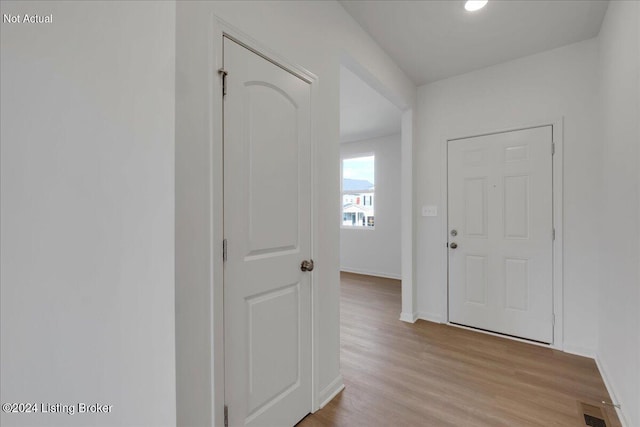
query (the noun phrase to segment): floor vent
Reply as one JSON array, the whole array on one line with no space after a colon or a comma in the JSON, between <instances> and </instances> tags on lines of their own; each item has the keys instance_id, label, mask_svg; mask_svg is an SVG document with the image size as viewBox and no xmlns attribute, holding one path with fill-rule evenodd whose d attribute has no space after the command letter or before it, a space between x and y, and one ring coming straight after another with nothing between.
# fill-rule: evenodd
<instances>
[{"instance_id":1,"label":"floor vent","mask_svg":"<svg viewBox=\"0 0 640 427\"><path fill-rule=\"evenodd\" d=\"M582 402L578 402L578 406L581 414L584 420L584 425L591 427L610 427L611 425L608 421L603 408Z\"/></svg>"}]
</instances>

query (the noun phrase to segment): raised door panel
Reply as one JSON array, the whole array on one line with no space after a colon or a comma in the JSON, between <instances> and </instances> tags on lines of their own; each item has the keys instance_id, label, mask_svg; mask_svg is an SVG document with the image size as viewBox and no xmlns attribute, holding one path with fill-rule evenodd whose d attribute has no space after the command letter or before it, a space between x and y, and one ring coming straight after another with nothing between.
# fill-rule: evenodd
<instances>
[{"instance_id":1,"label":"raised door panel","mask_svg":"<svg viewBox=\"0 0 640 427\"><path fill-rule=\"evenodd\" d=\"M487 198L487 177L473 177L464 179L464 216L465 218L463 231L465 237L486 238L487 236L488 219L487 212L488 203Z\"/></svg>"},{"instance_id":2,"label":"raised door panel","mask_svg":"<svg viewBox=\"0 0 640 427\"><path fill-rule=\"evenodd\" d=\"M254 418L300 384L300 359L302 355L300 332L300 284L296 283L264 294L247 298L247 323L248 351L247 366L249 386L248 420Z\"/></svg>"},{"instance_id":3,"label":"raised door panel","mask_svg":"<svg viewBox=\"0 0 640 427\"><path fill-rule=\"evenodd\" d=\"M528 239L530 227L530 201L529 176L526 175L522 176L505 176L503 179L503 201L504 235L505 239Z\"/></svg>"},{"instance_id":4,"label":"raised door panel","mask_svg":"<svg viewBox=\"0 0 640 427\"><path fill-rule=\"evenodd\" d=\"M465 262L465 287L466 303L469 303L481 305L486 305L487 301L487 260L485 256L467 255Z\"/></svg>"},{"instance_id":5,"label":"raised door panel","mask_svg":"<svg viewBox=\"0 0 640 427\"><path fill-rule=\"evenodd\" d=\"M523 311L527 311L529 307L528 301L529 299L529 262L525 259L514 259L506 258L504 264L504 272L503 276L505 280L504 286L506 291L505 300L506 308Z\"/></svg>"},{"instance_id":6,"label":"raised door panel","mask_svg":"<svg viewBox=\"0 0 640 427\"><path fill-rule=\"evenodd\" d=\"M245 86L245 128L248 134L250 166L248 170L250 175L248 194L249 199L248 218L249 256L294 249L298 248L299 210L299 194L298 175L299 153L298 143L299 139L297 121L298 109L294 101L276 87L264 82L248 82Z\"/></svg>"}]
</instances>

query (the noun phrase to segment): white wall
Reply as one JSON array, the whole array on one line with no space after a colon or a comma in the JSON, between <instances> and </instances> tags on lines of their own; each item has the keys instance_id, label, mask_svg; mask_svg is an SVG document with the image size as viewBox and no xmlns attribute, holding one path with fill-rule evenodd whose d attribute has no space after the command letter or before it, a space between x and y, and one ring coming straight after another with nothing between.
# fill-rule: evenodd
<instances>
[{"instance_id":1,"label":"white wall","mask_svg":"<svg viewBox=\"0 0 640 427\"><path fill-rule=\"evenodd\" d=\"M174 289L174 147L175 5L169 2L1 2L1 13L53 14L53 24L1 24L1 390L2 402L99 403L114 405L110 414L1 414L1 425L59 426L175 426Z\"/></svg>"},{"instance_id":2,"label":"white wall","mask_svg":"<svg viewBox=\"0 0 640 427\"><path fill-rule=\"evenodd\" d=\"M640 2L611 2L599 36L602 103L602 120L603 168L604 188L601 215L601 260L598 358L599 364L614 396L622 406L622 415L626 426L640 426L640 275L638 270L640 263L640 212L639 208L640 174L639 150L640 140L639 124L640 120L640 58Z\"/></svg>"},{"instance_id":3,"label":"white wall","mask_svg":"<svg viewBox=\"0 0 640 427\"><path fill-rule=\"evenodd\" d=\"M336 2L301 1L265 2L177 2L176 129L176 312L178 425L210 424L211 416L221 423L222 390L211 385L221 374L221 352L215 342L221 335L220 309L221 299L214 291L221 277L220 272L211 269L211 259L220 259L220 183L212 173L220 161L217 155L212 156L212 141L219 131L211 125L219 101L211 99L212 88L220 84L215 69L220 53L214 36L213 17L214 13L290 61L308 69L319 77L315 114L318 144L315 155L316 202L319 209L315 213L314 282L318 289L318 320L316 324L319 348L316 391L317 403L321 402L341 385L339 370L339 216L340 209L339 190L339 72L341 56L347 55L368 69L385 87L408 107L412 107L416 89L393 62ZM209 355L211 350L216 356L212 367Z\"/></svg>"},{"instance_id":4,"label":"white wall","mask_svg":"<svg viewBox=\"0 0 640 427\"><path fill-rule=\"evenodd\" d=\"M417 217L416 244L416 267L418 295L418 315L437 321L446 321L446 255L443 249L442 227L447 221L442 215L434 218L421 217L419 210L422 205L437 205L442 209L441 182L443 163L442 142L449 138L514 127L544 120L554 120L564 116L564 342L565 350L592 355L596 348L597 313L599 264L598 233L603 205L601 195L601 144L597 136L599 116L598 109L597 41L593 39L419 87L418 93L418 134L414 174L416 193L414 213Z\"/></svg>"},{"instance_id":5,"label":"white wall","mask_svg":"<svg viewBox=\"0 0 640 427\"><path fill-rule=\"evenodd\" d=\"M340 148L341 158L357 157L360 155L375 154L375 229L341 228L340 235L340 270L364 274L401 279L400 245L401 233L400 213L401 209L401 194L400 181L401 161L400 157L401 145L401 134L397 134L383 137L347 143L342 143Z\"/></svg>"}]
</instances>

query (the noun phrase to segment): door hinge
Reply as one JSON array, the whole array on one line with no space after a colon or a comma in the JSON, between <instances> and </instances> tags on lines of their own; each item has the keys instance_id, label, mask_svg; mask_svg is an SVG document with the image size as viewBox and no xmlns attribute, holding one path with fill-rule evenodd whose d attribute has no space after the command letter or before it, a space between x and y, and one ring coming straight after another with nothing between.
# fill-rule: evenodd
<instances>
[{"instance_id":1,"label":"door hinge","mask_svg":"<svg viewBox=\"0 0 640 427\"><path fill-rule=\"evenodd\" d=\"M556 319L555 314L552 314L552 326L555 326Z\"/></svg>"},{"instance_id":2,"label":"door hinge","mask_svg":"<svg viewBox=\"0 0 640 427\"><path fill-rule=\"evenodd\" d=\"M227 427L228 427L228 407L226 404L224 407L224 426Z\"/></svg>"},{"instance_id":3,"label":"door hinge","mask_svg":"<svg viewBox=\"0 0 640 427\"><path fill-rule=\"evenodd\" d=\"M222 78L222 89L223 97L226 96L227 92L227 78L228 72L222 68L218 70L218 71Z\"/></svg>"},{"instance_id":4,"label":"door hinge","mask_svg":"<svg viewBox=\"0 0 640 427\"><path fill-rule=\"evenodd\" d=\"M556 236L556 232L554 227L552 230L552 240L554 240L555 242Z\"/></svg>"},{"instance_id":5,"label":"door hinge","mask_svg":"<svg viewBox=\"0 0 640 427\"><path fill-rule=\"evenodd\" d=\"M552 143L551 148L551 154L554 155L555 153L555 143Z\"/></svg>"},{"instance_id":6,"label":"door hinge","mask_svg":"<svg viewBox=\"0 0 640 427\"><path fill-rule=\"evenodd\" d=\"M227 238L223 239L223 246L222 244L223 252L223 261L226 262L227 260Z\"/></svg>"}]
</instances>

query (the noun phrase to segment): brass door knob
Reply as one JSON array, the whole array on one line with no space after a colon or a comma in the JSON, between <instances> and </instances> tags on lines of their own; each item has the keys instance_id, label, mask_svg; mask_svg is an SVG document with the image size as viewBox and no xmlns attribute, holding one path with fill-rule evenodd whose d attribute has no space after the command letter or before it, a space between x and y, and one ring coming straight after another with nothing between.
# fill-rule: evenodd
<instances>
[{"instance_id":1,"label":"brass door knob","mask_svg":"<svg viewBox=\"0 0 640 427\"><path fill-rule=\"evenodd\" d=\"M450 248L452 249L456 249L458 247L457 243L453 242L450 244Z\"/></svg>"}]
</instances>

